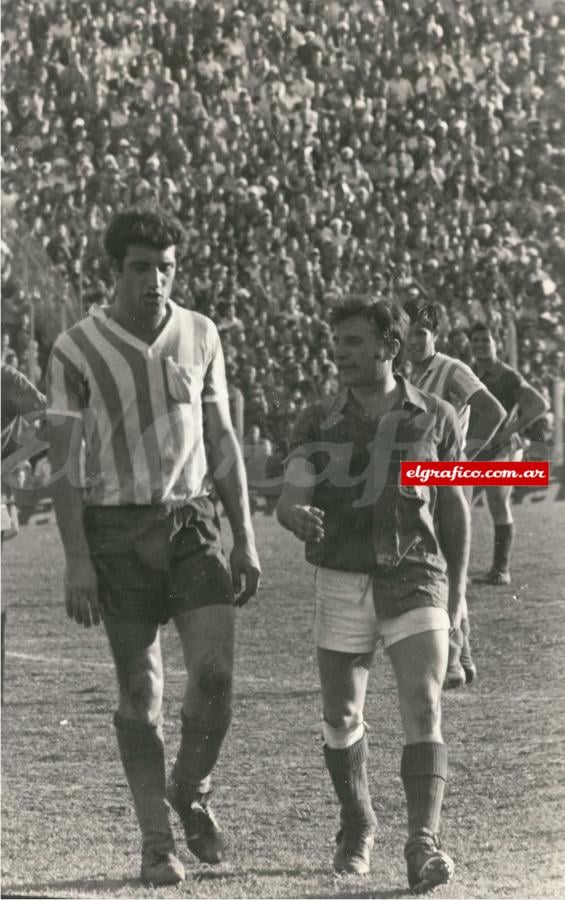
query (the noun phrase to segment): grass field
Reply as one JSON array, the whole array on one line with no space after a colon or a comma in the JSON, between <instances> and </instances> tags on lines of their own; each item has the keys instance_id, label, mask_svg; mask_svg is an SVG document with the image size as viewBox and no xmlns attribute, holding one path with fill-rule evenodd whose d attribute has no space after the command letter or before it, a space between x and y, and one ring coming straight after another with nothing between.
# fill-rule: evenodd
<instances>
[{"instance_id":1,"label":"grass field","mask_svg":"<svg viewBox=\"0 0 565 900\"><path fill-rule=\"evenodd\" d=\"M404 803L399 771L402 738L391 671L382 651L377 653L367 710L372 751L371 786L380 826L370 877L334 880L330 860L338 810L322 762L319 733L320 701L311 636L310 576L299 544L268 518L258 515L255 520L264 571L261 598L239 614L234 724L217 769L214 805L229 837L229 860L214 870L188 857L177 828L179 853L187 865L187 880L181 887L160 892L142 888L138 879L140 843L114 740L112 718L116 697L112 667L102 630L83 631L66 620L61 600L62 552L53 522L31 521L18 538L4 547L3 604L8 609L5 705L2 718L3 770L2 817L3 897L197 897L208 898L408 897L403 859ZM454 882L438 897L565 897L565 680L564 676L565 604L564 503L527 501L516 509L518 528L513 585L508 588L473 588L470 597L479 683L472 688L444 696L444 734L450 748L450 774L443 819L443 842L458 865ZM165 711L168 758L174 758L178 737L178 712L183 684L181 656L173 629L163 630L167 680ZM491 525L485 508L474 511L473 575L490 564Z\"/></svg>"}]
</instances>

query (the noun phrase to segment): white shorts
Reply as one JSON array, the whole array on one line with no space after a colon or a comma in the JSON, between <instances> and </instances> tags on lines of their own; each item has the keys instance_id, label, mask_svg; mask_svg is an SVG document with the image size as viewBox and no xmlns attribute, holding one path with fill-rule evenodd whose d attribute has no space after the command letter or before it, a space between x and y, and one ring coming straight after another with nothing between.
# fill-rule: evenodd
<instances>
[{"instance_id":1,"label":"white shorts","mask_svg":"<svg viewBox=\"0 0 565 900\"><path fill-rule=\"evenodd\" d=\"M324 649L356 654L373 653L379 639L383 639L385 649L410 636L432 630L450 630L450 621L447 611L439 607L426 606L413 609L392 618L378 620L374 606L372 576L367 574L335 570L317 566L315 574L316 605L314 623L314 635L317 646Z\"/></svg>"}]
</instances>

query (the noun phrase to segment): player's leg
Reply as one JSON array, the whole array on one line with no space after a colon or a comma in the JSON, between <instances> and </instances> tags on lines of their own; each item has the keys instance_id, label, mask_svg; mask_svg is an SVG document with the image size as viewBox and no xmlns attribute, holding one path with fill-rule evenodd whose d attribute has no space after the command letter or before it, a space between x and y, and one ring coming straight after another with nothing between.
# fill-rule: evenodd
<instances>
[{"instance_id":1,"label":"player's leg","mask_svg":"<svg viewBox=\"0 0 565 900\"><path fill-rule=\"evenodd\" d=\"M363 874L369 871L376 821L369 793L367 770L368 743L363 714L369 671L378 634L378 626L373 602L371 578L366 575L319 568L316 573L316 608L314 628L323 701L323 750L326 764L340 804L340 820L334 864L335 871Z\"/></svg>"},{"instance_id":2,"label":"player's leg","mask_svg":"<svg viewBox=\"0 0 565 900\"><path fill-rule=\"evenodd\" d=\"M175 623L181 640L187 674L187 684L181 711L181 743L173 768L168 796L171 804L178 813L182 821L189 849L201 860L210 863L219 863L224 855L224 837L209 804L211 774L219 756L231 719L235 613L232 604L221 603L189 610L175 617Z\"/></svg>"},{"instance_id":3,"label":"player's leg","mask_svg":"<svg viewBox=\"0 0 565 900\"><path fill-rule=\"evenodd\" d=\"M115 664L119 688L119 706L114 718L117 740L124 770L131 790L143 840L142 863L142 880L157 886L177 883L184 879L184 869L174 854L174 841L169 822L169 809L166 800L165 754L161 718L163 675L158 625L161 618L163 577L157 562L148 552L138 553L137 542L146 534L151 535L151 546L158 544L161 534L158 510L126 507L88 507L85 512L85 527L90 550L97 574L100 600L104 613L104 622Z\"/></svg>"},{"instance_id":4,"label":"player's leg","mask_svg":"<svg viewBox=\"0 0 565 900\"><path fill-rule=\"evenodd\" d=\"M414 610L392 620L396 633L383 633L397 681L400 711L405 737L401 766L401 773L407 802L408 820L408 838L405 849L410 887L417 893L448 882L453 874L453 861L439 849L438 835L445 783L447 776L447 751L441 734L441 694L448 661L448 634L449 620L444 610L432 607Z\"/></svg>"},{"instance_id":5,"label":"player's leg","mask_svg":"<svg viewBox=\"0 0 565 900\"><path fill-rule=\"evenodd\" d=\"M175 856L174 841L169 822L166 788L165 755L161 719L161 709L163 689L163 675L158 625L149 623L135 623L106 618L105 624L115 664L119 689L119 706L114 718L116 734L122 763L131 792L142 836L142 878L146 883L158 886L177 883L184 879L184 869Z\"/></svg>"},{"instance_id":6,"label":"player's leg","mask_svg":"<svg viewBox=\"0 0 565 900\"><path fill-rule=\"evenodd\" d=\"M201 498L200 502L180 512L182 527L175 526L171 537L167 592L171 602L170 609L181 641L187 675L187 683L181 711L181 743L172 771L168 797L183 825L188 848L201 860L210 863L219 863L224 855L224 837L209 804L210 777L217 760L231 720L231 714L235 613L233 588L228 566L222 552L218 517L213 503L207 498Z\"/></svg>"},{"instance_id":7,"label":"player's leg","mask_svg":"<svg viewBox=\"0 0 565 900\"><path fill-rule=\"evenodd\" d=\"M470 637L471 632L467 598L466 592L462 602L462 611L460 631L452 630L450 634L448 665L444 687L449 689L458 688L471 683L476 679L477 669L471 654ZM463 492L470 507L472 507L483 488L464 487Z\"/></svg>"},{"instance_id":8,"label":"player's leg","mask_svg":"<svg viewBox=\"0 0 565 900\"><path fill-rule=\"evenodd\" d=\"M494 585L500 585L509 584L511 580L510 569L510 559L514 536L514 522L511 503L512 486L499 485L487 488L486 493L488 506L494 525L494 542L493 559L491 569L485 577L484 582Z\"/></svg>"},{"instance_id":9,"label":"player's leg","mask_svg":"<svg viewBox=\"0 0 565 900\"><path fill-rule=\"evenodd\" d=\"M340 805L340 826L336 839L336 851L334 857L334 871L346 873L366 874L370 867L370 853L373 846L377 820L371 802L367 773L368 743L363 713L369 673L373 654L356 655L322 648L317 648L318 664L323 700L323 749L325 761Z\"/></svg>"}]
</instances>

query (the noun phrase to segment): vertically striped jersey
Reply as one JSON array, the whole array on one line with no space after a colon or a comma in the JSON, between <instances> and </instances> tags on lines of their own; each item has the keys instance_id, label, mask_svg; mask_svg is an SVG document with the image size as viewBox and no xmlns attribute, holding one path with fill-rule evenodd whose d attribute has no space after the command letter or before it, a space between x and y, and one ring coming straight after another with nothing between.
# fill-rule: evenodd
<instances>
[{"instance_id":1,"label":"vertically striped jersey","mask_svg":"<svg viewBox=\"0 0 565 900\"><path fill-rule=\"evenodd\" d=\"M436 352L427 362L425 369L422 373L413 370L409 377L409 381L421 390L434 394L447 401L454 407L458 415L463 437L466 438L470 416L469 399L480 389L484 389L484 385L467 364L459 360L438 352Z\"/></svg>"},{"instance_id":2,"label":"vertically striped jersey","mask_svg":"<svg viewBox=\"0 0 565 900\"><path fill-rule=\"evenodd\" d=\"M82 419L85 448L85 486L84 502L88 505L117 505L180 504L209 492L203 430L203 402L228 402L222 349L215 325L205 316L183 309L169 300L170 317L156 340L150 345L132 335L115 321L100 307L92 308L89 315L57 338L50 359L48 371L48 403L50 415L76 416Z\"/></svg>"}]
</instances>

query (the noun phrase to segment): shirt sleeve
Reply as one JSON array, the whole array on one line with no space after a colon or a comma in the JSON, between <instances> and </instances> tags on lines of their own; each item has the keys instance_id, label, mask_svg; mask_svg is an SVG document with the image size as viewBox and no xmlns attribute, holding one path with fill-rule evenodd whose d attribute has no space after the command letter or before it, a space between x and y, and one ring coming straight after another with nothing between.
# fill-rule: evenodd
<instances>
[{"instance_id":1,"label":"shirt sleeve","mask_svg":"<svg viewBox=\"0 0 565 900\"><path fill-rule=\"evenodd\" d=\"M292 429L290 438L288 459L298 456L304 456L303 447L314 442L318 439L319 410L317 406L311 406L301 411L296 420Z\"/></svg>"},{"instance_id":2,"label":"shirt sleeve","mask_svg":"<svg viewBox=\"0 0 565 900\"><path fill-rule=\"evenodd\" d=\"M1 376L2 402L5 406L5 411L11 415L23 415L44 410L46 406L45 396L39 391L25 375L13 367L2 363Z\"/></svg>"},{"instance_id":3,"label":"shirt sleeve","mask_svg":"<svg viewBox=\"0 0 565 900\"><path fill-rule=\"evenodd\" d=\"M45 398L25 375L13 367L2 363L1 373L2 414L1 419L1 441L2 459L25 443L29 438L25 424L26 417L33 418L41 418L41 416L31 416L32 413L44 413L46 406Z\"/></svg>"},{"instance_id":4,"label":"shirt sleeve","mask_svg":"<svg viewBox=\"0 0 565 900\"><path fill-rule=\"evenodd\" d=\"M64 333L58 337L54 345L49 361L47 372L47 393L48 415L53 416L66 416L81 418L87 406L87 384L78 359L72 359L73 355Z\"/></svg>"},{"instance_id":5,"label":"shirt sleeve","mask_svg":"<svg viewBox=\"0 0 565 900\"><path fill-rule=\"evenodd\" d=\"M215 326L210 322L212 330L210 337L211 349L210 360L205 374L202 395L202 402L209 402L213 403L224 402L228 402L228 389L225 370L225 366L223 350L218 332Z\"/></svg>"},{"instance_id":6,"label":"shirt sleeve","mask_svg":"<svg viewBox=\"0 0 565 900\"><path fill-rule=\"evenodd\" d=\"M446 399L457 407L467 403L472 396L480 389L485 390L485 386L475 373L464 363L458 361L453 363L452 369L447 380L447 395Z\"/></svg>"},{"instance_id":7,"label":"shirt sleeve","mask_svg":"<svg viewBox=\"0 0 565 900\"><path fill-rule=\"evenodd\" d=\"M438 459L441 461L454 462L464 459L464 453L463 449L464 443L458 416L454 408L448 403L445 402L441 404L440 409L443 414L443 425L441 441L438 447Z\"/></svg>"},{"instance_id":8,"label":"shirt sleeve","mask_svg":"<svg viewBox=\"0 0 565 900\"><path fill-rule=\"evenodd\" d=\"M518 403L518 393L522 388L527 386L526 380L522 377L520 373L514 370L511 370L504 373L502 384L502 395L504 399L501 401L508 411Z\"/></svg>"}]
</instances>

